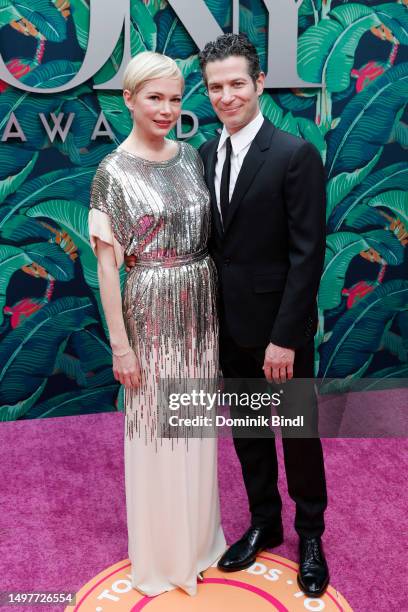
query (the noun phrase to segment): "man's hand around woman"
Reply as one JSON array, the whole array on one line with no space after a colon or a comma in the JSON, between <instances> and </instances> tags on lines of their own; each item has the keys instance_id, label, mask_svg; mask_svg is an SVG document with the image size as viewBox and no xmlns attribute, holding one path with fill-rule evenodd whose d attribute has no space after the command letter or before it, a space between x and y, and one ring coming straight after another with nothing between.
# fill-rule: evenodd
<instances>
[{"instance_id":1,"label":"man's hand around woman","mask_svg":"<svg viewBox=\"0 0 408 612\"><path fill-rule=\"evenodd\" d=\"M125 268L126 272L130 272L131 268L134 267L137 259L135 255L125 255L124 260L125 264Z\"/></svg>"}]
</instances>

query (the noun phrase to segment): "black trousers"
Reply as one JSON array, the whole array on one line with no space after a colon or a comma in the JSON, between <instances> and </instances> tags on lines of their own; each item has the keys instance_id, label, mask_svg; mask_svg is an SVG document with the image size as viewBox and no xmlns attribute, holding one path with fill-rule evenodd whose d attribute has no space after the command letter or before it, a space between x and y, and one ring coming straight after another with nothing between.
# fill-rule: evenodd
<instances>
[{"instance_id":1,"label":"black trousers","mask_svg":"<svg viewBox=\"0 0 408 612\"><path fill-rule=\"evenodd\" d=\"M295 528L299 535L310 536L320 536L324 530L324 514L327 504L327 496L321 440L317 437L304 438L290 437L282 437L285 468L289 494L296 505ZM278 464L274 437L235 437L233 431L233 441L241 466L252 518L251 525L280 528L282 503L277 484L278 476ZM231 337L220 334L220 357L221 367L225 378L263 378L264 374L262 369L266 347L250 348L239 346ZM313 341L295 352L294 377L306 379L314 376L314 347ZM317 404L315 396L308 394L306 398L306 411L317 416Z\"/></svg>"}]
</instances>

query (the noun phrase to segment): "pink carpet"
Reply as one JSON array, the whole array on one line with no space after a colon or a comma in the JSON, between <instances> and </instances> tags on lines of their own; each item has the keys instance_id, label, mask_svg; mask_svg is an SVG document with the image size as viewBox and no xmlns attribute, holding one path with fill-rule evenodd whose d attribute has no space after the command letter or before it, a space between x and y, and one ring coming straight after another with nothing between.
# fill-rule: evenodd
<instances>
[{"instance_id":1,"label":"pink carpet","mask_svg":"<svg viewBox=\"0 0 408 612\"><path fill-rule=\"evenodd\" d=\"M123 468L123 415L118 412L78 416L0 423L1 508L0 521L0 591L76 591L97 573L127 556L127 544ZM406 505L407 439L331 439L324 442L329 498L324 544L331 572L331 584L343 594L356 612L372 612L380 610L408 611L408 594L406 584ZM239 466L230 440L220 440L219 465L223 523L228 541L234 540L248 527L249 516ZM273 552L297 561L297 537L293 528L294 507L287 494L283 470L280 478L284 507L285 543ZM16 612L63 610L63 606L27 606L9 607Z\"/></svg>"}]
</instances>

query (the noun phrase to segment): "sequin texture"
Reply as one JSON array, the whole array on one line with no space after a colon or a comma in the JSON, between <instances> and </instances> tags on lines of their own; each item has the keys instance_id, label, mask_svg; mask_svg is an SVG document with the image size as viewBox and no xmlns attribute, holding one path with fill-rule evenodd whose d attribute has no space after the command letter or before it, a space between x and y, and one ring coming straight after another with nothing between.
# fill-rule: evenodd
<instances>
[{"instance_id":1,"label":"sequin texture","mask_svg":"<svg viewBox=\"0 0 408 612\"><path fill-rule=\"evenodd\" d=\"M122 296L124 319L129 341L139 359L142 373L142 384L137 390L125 390L126 434L130 440L136 435L148 444L160 445L163 434L158 413L157 382L164 379L191 379L214 381L218 371L218 334L216 310L216 274L215 267L206 250L210 227L210 208L208 191L204 181L202 162L196 150L187 143L179 143L178 153L172 158L162 162L148 161L119 148L105 158L99 166L92 185L91 207L108 214L114 236L127 254L135 254L139 262L127 276Z\"/></svg>"}]
</instances>

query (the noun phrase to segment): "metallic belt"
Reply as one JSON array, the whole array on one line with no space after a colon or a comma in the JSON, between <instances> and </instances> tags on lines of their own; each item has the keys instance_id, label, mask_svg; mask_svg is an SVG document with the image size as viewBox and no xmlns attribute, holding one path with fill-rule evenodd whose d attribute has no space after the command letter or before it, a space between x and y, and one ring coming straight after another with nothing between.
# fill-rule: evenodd
<instances>
[{"instance_id":1,"label":"metallic belt","mask_svg":"<svg viewBox=\"0 0 408 612\"><path fill-rule=\"evenodd\" d=\"M153 253L151 256L144 255L137 257L135 265L141 267L169 267L182 266L187 264L194 263L208 256L208 249L206 248L196 252L178 256L158 257Z\"/></svg>"}]
</instances>

